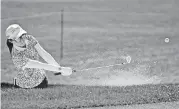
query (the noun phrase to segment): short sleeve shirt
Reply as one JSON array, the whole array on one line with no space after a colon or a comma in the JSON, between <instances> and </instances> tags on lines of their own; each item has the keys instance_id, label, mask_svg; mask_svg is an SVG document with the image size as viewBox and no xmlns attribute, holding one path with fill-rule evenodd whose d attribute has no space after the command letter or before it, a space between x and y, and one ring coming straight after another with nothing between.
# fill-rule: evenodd
<instances>
[{"instance_id":1,"label":"short sleeve shirt","mask_svg":"<svg viewBox=\"0 0 179 109\"><path fill-rule=\"evenodd\" d=\"M33 36L29 35L25 35L22 37L26 42L26 49L22 51L20 51L13 47L12 52L12 60L15 66L18 71L18 73L16 77L16 84L21 87L24 88L32 88L38 86L44 79L46 77L45 72L43 69L31 68L27 68L24 70L21 68L26 65L29 60L30 59L35 60L39 60L39 56L37 50L36 52L35 46L38 42Z\"/></svg>"}]
</instances>

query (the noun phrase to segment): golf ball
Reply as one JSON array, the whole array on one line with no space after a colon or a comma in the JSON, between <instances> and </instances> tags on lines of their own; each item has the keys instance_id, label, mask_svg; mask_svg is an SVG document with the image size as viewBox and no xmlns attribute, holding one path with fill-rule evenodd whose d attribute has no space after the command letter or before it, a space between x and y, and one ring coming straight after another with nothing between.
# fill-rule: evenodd
<instances>
[{"instance_id":1,"label":"golf ball","mask_svg":"<svg viewBox=\"0 0 179 109\"><path fill-rule=\"evenodd\" d=\"M169 38L165 38L165 42L168 43L169 42Z\"/></svg>"}]
</instances>

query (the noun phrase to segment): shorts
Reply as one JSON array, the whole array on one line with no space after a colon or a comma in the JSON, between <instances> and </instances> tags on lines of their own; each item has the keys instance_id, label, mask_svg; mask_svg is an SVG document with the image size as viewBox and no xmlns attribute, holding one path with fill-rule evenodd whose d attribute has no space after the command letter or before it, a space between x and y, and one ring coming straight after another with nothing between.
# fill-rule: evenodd
<instances>
[{"instance_id":1,"label":"shorts","mask_svg":"<svg viewBox=\"0 0 179 109\"><path fill-rule=\"evenodd\" d=\"M47 88L48 85L48 81L46 77L45 76L44 80L37 86L33 88ZM14 87L17 88L22 88L20 87L16 84L16 79L14 79Z\"/></svg>"}]
</instances>

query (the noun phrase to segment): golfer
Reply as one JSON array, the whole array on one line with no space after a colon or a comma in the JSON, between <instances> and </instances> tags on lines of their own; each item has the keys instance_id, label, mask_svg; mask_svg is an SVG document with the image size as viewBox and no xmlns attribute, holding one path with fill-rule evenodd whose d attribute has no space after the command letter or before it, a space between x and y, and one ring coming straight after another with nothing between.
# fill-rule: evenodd
<instances>
[{"instance_id":1,"label":"golfer","mask_svg":"<svg viewBox=\"0 0 179 109\"><path fill-rule=\"evenodd\" d=\"M45 70L47 70L55 72L59 72L61 71L61 67L48 52L43 49L36 39L36 38L31 35L27 34L28 33L17 24L11 24L6 30L7 41L7 45L9 49L12 61L14 64L18 72L14 80L14 84L16 87L25 88L42 88L47 87L48 82L47 79L45 72ZM40 56L48 63L45 63L39 62L39 56Z\"/></svg>"}]
</instances>

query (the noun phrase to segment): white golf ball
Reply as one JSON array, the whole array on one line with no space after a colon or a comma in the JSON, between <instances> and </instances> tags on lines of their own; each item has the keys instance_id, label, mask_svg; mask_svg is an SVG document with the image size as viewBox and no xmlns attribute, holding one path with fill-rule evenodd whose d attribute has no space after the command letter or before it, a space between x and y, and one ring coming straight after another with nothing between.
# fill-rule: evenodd
<instances>
[{"instance_id":1,"label":"white golf ball","mask_svg":"<svg viewBox=\"0 0 179 109\"><path fill-rule=\"evenodd\" d=\"M169 42L169 38L165 38L165 42L168 43Z\"/></svg>"}]
</instances>

